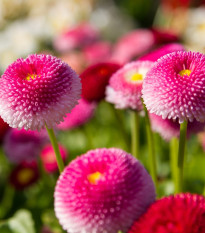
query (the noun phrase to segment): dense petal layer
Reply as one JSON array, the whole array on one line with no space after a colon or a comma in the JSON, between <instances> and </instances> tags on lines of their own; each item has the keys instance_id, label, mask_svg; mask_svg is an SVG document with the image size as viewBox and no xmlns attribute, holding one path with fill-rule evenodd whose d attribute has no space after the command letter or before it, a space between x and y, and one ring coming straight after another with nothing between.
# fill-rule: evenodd
<instances>
[{"instance_id":1,"label":"dense petal layer","mask_svg":"<svg viewBox=\"0 0 205 233\"><path fill-rule=\"evenodd\" d=\"M143 90L142 90L144 102L148 110L152 113L159 115L161 115L164 120L166 118L179 119L179 123L181 123L185 120L193 121L195 119L198 121L205 121L205 56L201 53L178 51L179 52L174 52L161 57L147 74L145 79L143 83Z\"/></svg>"},{"instance_id":2,"label":"dense petal layer","mask_svg":"<svg viewBox=\"0 0 205 233\"><path fill-rule=\"evenodd\" d=\"M135 219L139 218L141 214L145 212L148 207L155 199L155 190L153 182L143 166L131 155L120 149L110 148L112 149L100 149L92 150L72 161L65 169L59 178L56 186L54 195L55 201L55 209L56 215L64 229L71 233L78 233L82 232L89 233L103 233L101 232L112 233L121 230L125 233Z\"/></svg>"},{"instance_id":3,"label":"dense petal layer","mask_svg":"<svg viewBox=\"0 0 205 233\"><path fill-rule=\"evenodd\" d=\"M205 233L205 199L202 195L192 194L186 193L188 194L181 194L174 196L166 197L159 200L152 204L148 210L139 220L135 222L129 233Z\"/></svg>"},{"instance_id":4,"label":"dense petal layer","mask_svg":"<svg viewBox=\"0 0 205 233\"><path fill-rule=\"evenodd\" d=\"M20 128L35 130L40 130L45 127L45 123L50 129L62 121L66 113L70 112L72 108L76 105L80 95L81 87L80 80L76 73L65 63L59 59L50 55L41 55L30 55L25 59L19 59L10 65L0 79L0 114L4 121L8 123L12 127L22 129Z\"/></svg>"}]
</instances>

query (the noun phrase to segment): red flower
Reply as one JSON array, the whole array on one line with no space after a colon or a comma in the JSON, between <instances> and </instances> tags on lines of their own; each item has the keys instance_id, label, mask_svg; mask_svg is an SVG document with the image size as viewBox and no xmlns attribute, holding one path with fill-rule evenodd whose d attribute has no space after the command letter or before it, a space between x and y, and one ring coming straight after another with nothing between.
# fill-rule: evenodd
<instances>
[{"instance_id":1,"label":"red flower","mask_svg":"<svg viewBox=\"0 0 205 233\"><path fill-rule=\"evenodd\" d=\"M139 220L135 222L131 229L128 233L205 233L205 198L201 195L186 193L188 194L179 194L179 195L162 198L162 199L157 201L153 204L151 206L145 214L141 216Z\"/></svg>"},{"instance_id":2,"label":"red flower","mask_svg":"<svg viewBox=\"0 0 205 233\"><path fill-rule=\"evenodd\" d=\"M16 189L20 190L30 186L31 185L37 181L39 177L39 173L37 165L37 163L33 161L34 162L24 162L17 166L12 172L10 176L10 182Z\"/></svg>"},{"instance_id":3,"label":"red flower","mask_svg":"<svg viewBox=\"0 0 205 233\"><path fill-rule=\"evenodd\" d=\"M105 97L105 89L112 74L116 72L121 66L119 64L115 63L111 63L105 62L107 63L100 63L90 66L80 75L81 79L82 87L82 97L87 100L90 101L99 101Z\"/></svg>"}]
</instances>

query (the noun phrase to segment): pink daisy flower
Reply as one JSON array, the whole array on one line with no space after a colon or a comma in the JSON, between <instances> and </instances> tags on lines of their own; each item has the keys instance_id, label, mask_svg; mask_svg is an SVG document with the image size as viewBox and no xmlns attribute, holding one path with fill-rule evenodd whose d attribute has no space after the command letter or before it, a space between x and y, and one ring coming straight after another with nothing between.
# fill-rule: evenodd
<instances>
[{"instance_id":1,"label":"pink daisy flower","mask_svg":"<svg viewBox=\"0 0 205 233\"><path fill-rule=\"evenodd\" d=\"M205 199L202 195L192 194L186 193L188 194L178 194L180 195L166 197L159 200L152 204L146 213L140 217L140 219L135 222L131 229L127 233L205 233Z\"/></svg>"},{"instance_id":2,"label":"pink daisy flower","mask_svg":"<svg viewBox=\"0 0 205 233\"><path fill-rule=\"evenodd\" d=\"M46 172L51 173L56 172L58 169L58 165L56 159L55 153L53 149L52 145L49 144L45 146L44 147L41 152L40 155L43 165L44 168ZM62 158L64 162L67 156L67 152L65 148L61 145L59 145L59 150Z\"/></svg>"},{"instance_id":3,"label":"pink daisy flower","mask_svg":"<svg viewBox=\"0 0 205 233\"><path fill-rule=\"evenodd\" d=\"M80 99L79 102L79 104L74 107L71 112L70 114L69 112L64 120L64 122L60 123L57 127L62 130L66 130L74 128L84 124L93 116L96 105L94 102L89 102L84 99Z\"/></svg>"},{"instance_id":4,"label":"pink daisy flower","mask_svg":"<svg viewBox=\"0 0 205 233\"><path fill-rule=\"evenodd\" d=\"M89 24L87 23L82 23L62 33L62 34L55 38L54 43L54 47L57 51L61 52L65 52L70 50L73 49L89 45L96 41L99 37L99 35L98 31Z\"/></svg>"},{"instance_id":5,"label":"pink daisy flower","mask_svg":"<svg viewBox=\"0 0 205 233\"><path fill-rule=\"evenodd\" d=\"M17 190L21 190L26 188L37 182L37 181L39 178L39 173L37 163L34 161L30 162L24 162L20 164L11 172L10 177L10 182Z\"/></svg>"},{"instance_id":6,"label":"pink daisy flower","mask_svg":"<svg viewBox=\"0 0 205 233\"><path fill-rule=\"evenodd\" d=\"M103 232L112 233L121 230L125 233L134 221L141 216L155 199L155 190L153 182L143 166L131 155L120 149L110 148L112 149L100 149L92 150L74 160L68 165L60 176L57 183L54 194L55 202L54 201L56 215L64 229L71 233L82 232L89 233L94 232L98 233Z\"/></svg>"},{"instance_id":7,"label":"pink daisy flower","mask_svg":"<svg viewBox=\"0 0 205 233\"><path fill-rule=\"evenodd\" d=\"M38 55L30 55L25 59L21 58L14 62L8 67L0 80L0 114L4 121L8 123L12 127L22 129L20 128L35 130L40 130L45 127L45 123L49 128L53 128L55 125L60 123L68 112L76 105L80 96L81 88L80 80L76 73L65 63L59 59L50 55Z\"/></svg>"},{"instance_id":8,"label":"pink daisy flower","mask_svg":"<svg viewBox=\"0 0 205 233\"><path fill-rule=\"evenodd\" d=\"M162 119L162 117L155 114L149 114L150 119L151 123L152 130L159 133L162 137L163 138L168 141L170 140L174 137L179 137L180 133L180 125L178 121L176 119L175 121L171 119ZM205 124L205 123L202 123L195 120L192 121L194 122L188 122L187 133L188 138L191 135L189 134L194 134L204 130Z\"/></svg>"},{"instance_id":9,"label":"pink daisy flower","mask_svg":"<svg viewBox=\"0 0 205 233\"><path fill-rule=\"evenodd\" d=\"M112 58L113 61L118 62L122 64L129 62L131 59L137 56L141 55L150 49L155 43L155 39L153 34L151 30L145 29L137 29L132 31L125 35L119 40L114 48Z\"/></svg>"},{"instance_id":10,"label":"pink daisy flower","mask_svg":"<svg viewBox=\"0 0 205 233\"><path fill-rule=\"evenodd\" d=\"M139 111L143 108L141 100L141 93L143 80L148 70L152 67L153 63L148 61L135 61L137 62L132 62L127 64L112 75L109 81L109 84L106 89L106 101L107 101L116 105L114 106L121 109L130 108Z\"/></svg>"},{"instance_id":11,"label":"pink daisy flower","mask_svg":"<svg viewBox=\"0 0 205 233\"><path fill-rule=\"evenodd\" d=\"M142 90L144 102L146 106L150 113L154 113L157 115L161 115L164 120L166 118L171 119L179 119L179 123L181 123L185 120L193 121L195 119L202 122L205 120L205 88L204 90L205 82L205 56L201 53L178 51L164 56L159 59L154 65L151 70L147 73L146 77L143 83L143 90Z\"/></svg>"},{"instance_id":12,"label":"pink daisy flower","mask_svg":"<svg viewBox=\"0 0 205 233\"><path fill-rule=\"evenodd\" d=\"M9 160L14 163L20 163L24 161L31 161L36 160L40 152L43 145L48 139L46 135L35 131L31 131L29 130L27 131L23 129L21 130L14 129L10 129L8 133L6 134L3 146L4 150L5 153Z\"/></svg>"},{"instance_id":13,"label":"pink daisy flower","mask_svg":"<svg viewBox=\"0 0 205 233\"><path fill-rule=\"evenodd\" d=\"M161 57L169 53L177 51L185 51L185 50L184 46L178 43L170 43L172 44L168 44L161 47L147 54L146 54L137 60L143 61L141 60L147 60L155 62L156 61Z\"/></svg>"}]
</instances>

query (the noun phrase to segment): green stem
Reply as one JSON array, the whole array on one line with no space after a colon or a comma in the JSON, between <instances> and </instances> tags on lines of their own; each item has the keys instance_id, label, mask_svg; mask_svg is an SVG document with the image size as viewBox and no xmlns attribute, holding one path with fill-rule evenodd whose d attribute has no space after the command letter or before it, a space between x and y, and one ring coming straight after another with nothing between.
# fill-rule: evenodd
<instances>
[{"instance_id":1,"label":"green stem","mask_svg":"<svg viewBox=\"0 0 205 233\"><path fill-rule=\"evenodd\" d=\"M148 112L145 105L144 106L145 115L146 129L148 145L148 149L150 165L150 173L155 185L157 191L158 187L157 175L156 162L156 158L155 154L154 141L153 134L151 128L150 120L149 117Z\"/></svg>"},{"instance_id":2,"label":"green stem","mask_svg":"<svg viewBox=\"0 0 205 233\"><path fill-rule=\"evenodd\" d=\"M64 164L60 153L58 144L56 138L56 137L54 133L53 129L49 129L46 124L46 127L49 137L55 153L58 166L60 173L62 172L64 168Z\"/></svg>"},{"instance_id":3,"label":"green stem","mask_svg":"<svg viewBox=\"0 0 205 233\"><path fill-rule=\"evenodd\" d=\"M205 185L204 183L203 195L205 196Z\"/></svg>"},{"instance_id":4,"label":"green stem","mask_svg":"<svg viewBox=\"0 0 205 233\"><path fill-rule=\"evenodd\" d=\"M177 175L177 182L176 186L175 193L179 193L183 191L183 170L184 166L185 148L186 144L187 126L187 121L185 121L181 124L180 125L180 136L179 141L178 158Z\"/></svg>"},{"instance_id":5,"label":"green stem","mask_svg":"<svg viewBox=\"0 0 205 233\"><path fill-rule=\"evenodd\" d=\"M131 152L132 154L135 158L139 158L139 115L137 111L131 111Z\"/></svg>"},{"instance_id":6,"label":"green stem","mask_svg":"<svg viewBox=\"0 0 205 233\"><path fill-rule=\"evenodd\" d=\"M92 131L91 133L89 128L88 128L86 124L85 123L82 127L85 133L86 138L87 142L87 147L90 149L94 148L93 137Z\"/></svg>"},{"instance_id":7,"label":"green stem","mask_svg":"<svg viewBox=\"0 0 205 233\"><path fill-rule=\"evenodd\" d=\"M115 117L115 118L118 122L119 129L124 140L124 142L126 146L126 148L130 148L130 144L129 140L127 136L127 133L124 126L124 122L120 113L119 110L116 109L112 106L114 105L109 104Z\"/></svg>"},{"instance_id":8,"label":"green stem","mask_svg":"<svg viewBox=\"0 0 205 233\"><path fill-rule=\"evenodd\" d=\"M170 144L170 157L171 167L171 171L172 179L174 183L174 188L175 186L174 190L176 190L177 184L178 170L177 168L178 154L177 152L179 144L178 138L175 138L175 137L171 139Z\"/></svg>"}]
</instances>

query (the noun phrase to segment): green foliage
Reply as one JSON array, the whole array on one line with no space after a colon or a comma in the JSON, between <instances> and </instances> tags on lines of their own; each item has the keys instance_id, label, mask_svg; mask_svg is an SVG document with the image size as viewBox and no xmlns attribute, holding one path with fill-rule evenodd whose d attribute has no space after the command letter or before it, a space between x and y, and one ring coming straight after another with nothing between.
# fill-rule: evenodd
<instances>
[{"instance_id":1,"label":"green foliage","mask_svg":"<svg viewBox=\"0 0 205 233\"><path fill-rule=\"evenodd\" d=\"M4 222L0 223L0 232L3 233L35 233L34 224L31 213L27 210L22 209L18 211L17 211L13 217Z\"/></svg>"}]
</instances>

